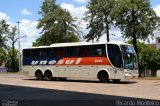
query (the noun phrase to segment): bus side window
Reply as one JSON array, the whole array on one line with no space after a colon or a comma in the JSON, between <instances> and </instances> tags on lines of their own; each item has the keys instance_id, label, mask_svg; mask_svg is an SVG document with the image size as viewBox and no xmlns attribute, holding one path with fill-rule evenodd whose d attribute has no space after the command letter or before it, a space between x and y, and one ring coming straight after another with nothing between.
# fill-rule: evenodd
<instances>
[{"instance_id":1,"label":"bus side window","mask_svg":"<svg viewBox=\"0 0 160 106\"><path fill-rule=\"evenodd\" d=\"M53 56L57 56L61 57L64 56L64 48L53 48Z\"/></svg>"},{"instance_id":2,"label":"bus side window","mask_svg":"<svg viewBox=\"0 0 160 106\"><path fill-rule=\"evenodd\" d=\"M47 57L46 53L46 49L41 49L41 56L43 57Z\"/></svg>"},{"instance_id":3,"label":"bus side window","mask_svg":"<svg viewBox=\"0 0 160 106\"><path fill-rule=\"evenodd\" d=\"M28 49L24 49L23 52L23 57L28 58L30 57L30 50Z\"/></svg>"},{"instance_id":4,"label":"bus side window","mask_svg":"<svg viewBox=\"0 0 160 106\"><path fill-rule=\"evenodd\" d=\"M65 49L65 53L66 57L73 57L77 56L78 52L77 54L77 47L66 47Z\"/></svg>"},{"instance_id":5,"label":"bus side window","mask_svg":"<svg viewBox=\"0 0 160 106\"><path fill-rule=\"evenodd\" d=\"M52 49L48 48L44 48L46 49L41 49L41 57L45 58L52 57Z\"/></svg>"},{"instance_id":6,"label":"bus side window","mask_svg":"<svg viewBox=\"0 0 160 106\"><path fill-rule=\"evenodd\" d=\"M105 47L105 45L96 45L95 47L94 45L93 51L93 55L96 56L106 56Z\"/></svg>"},{"instance_id":7,"label":"bus side window","mask_svg":"<svg viewBox=\"0 0 160 106\"><path fill-rule=\"evenodd\" d=\"M40 49L31 49L31 58L39 58L41 53L40 54Z\"/></svg>"},{"instance_id":8,"label":"bus side window","mask_svg":"<svg viewBox=\"0 0 160 106\"><path fill-rule=\"evenodd\" d=\"M88 46L79 46L78 49L78 55L79 57L84 56L82 57L91 56L91 48Z\"/></svg>"},{"instance_id":9,"label":"bus side window","mask_svg":"<svg viewBox=\"0 0 160 106\"><path fill-rule=\"evenodd\" d=\"M100 56L104 53L103 52L102 49L96 49L96 54Z\"/></svg>"},{"instance_id":10,"label":"bus side window","mask_svg":"<svg viewBox=\"0 0 160 106\"><path fill-rule=\"evenodd\" d=\"M58 53L60 56L64 56L64 48L59 48Z\"/></svg>"}]
</instances>

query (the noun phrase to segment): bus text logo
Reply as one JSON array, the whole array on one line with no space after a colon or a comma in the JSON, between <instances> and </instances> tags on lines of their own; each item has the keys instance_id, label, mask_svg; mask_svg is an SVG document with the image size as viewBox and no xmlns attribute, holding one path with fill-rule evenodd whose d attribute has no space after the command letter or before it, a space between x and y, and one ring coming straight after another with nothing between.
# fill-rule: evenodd
<instances>
[{"instance_id":1,"label":"bus text logo","mask_svg":"<svg viewBox=\"0 0 160 106\"><path fill-rule=\"evenodd\" d=\"M82 59L80 58L79 58L75 60L63 60L63 59L58 61L54 60L46 61L48 60L37 61L33 61L32 60L31 65L48 65L46 64L51 65L55 65L53 64L59 65L63 65L63 64L67 65L71 65L75 64L75 65L80 63Z\"/></svg>"}]
</instances>

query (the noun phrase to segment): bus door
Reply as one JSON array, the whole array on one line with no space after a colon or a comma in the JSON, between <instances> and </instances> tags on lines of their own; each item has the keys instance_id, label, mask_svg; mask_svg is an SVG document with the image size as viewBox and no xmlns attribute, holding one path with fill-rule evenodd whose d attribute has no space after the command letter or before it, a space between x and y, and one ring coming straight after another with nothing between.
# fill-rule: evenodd
<instances>
[{"instance_id":1,"label":"bus door","mask_svg":"<svg viewBox=\"0 0 160 106\"><path fill-rule=\"evenodd\" d=\"M107 48L108 54L109 59L113 67L114 74L114 78L116 79L120 79L124 76L123 69L123 65L122 56L119 46L114 44L107 44Z\"/></svg>"}]
</instances>

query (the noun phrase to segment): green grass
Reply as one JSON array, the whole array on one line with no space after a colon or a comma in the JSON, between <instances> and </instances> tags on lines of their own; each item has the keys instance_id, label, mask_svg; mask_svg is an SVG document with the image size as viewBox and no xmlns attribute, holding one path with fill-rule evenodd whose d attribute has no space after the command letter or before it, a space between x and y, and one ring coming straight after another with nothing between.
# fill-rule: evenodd
<instances>
[{"instance_id":1,"label":"green grass","mask_svg":"<svg viewBox=\"0 0 160 106\"><path fill-rule=\"evenodd\" d=\"M22 74L22 72L6 72L6 74Z\"/></svg>"}]
</instances>

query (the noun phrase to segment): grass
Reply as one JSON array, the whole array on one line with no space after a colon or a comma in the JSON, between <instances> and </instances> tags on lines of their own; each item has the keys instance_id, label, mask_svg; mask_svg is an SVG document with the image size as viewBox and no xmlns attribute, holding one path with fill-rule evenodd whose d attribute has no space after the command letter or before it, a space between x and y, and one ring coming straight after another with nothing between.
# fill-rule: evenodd
<instances>
[{"instance_id":1,"label":"grass","mask_svg":"<svg viewBox=\"0 0 160 106\"><path fill-rule=\"evenodd\" d=\"M19 75L23 73L21 72L4 72L0 73L1 74L15 74Z\"/></svg>"}]
</instances>

